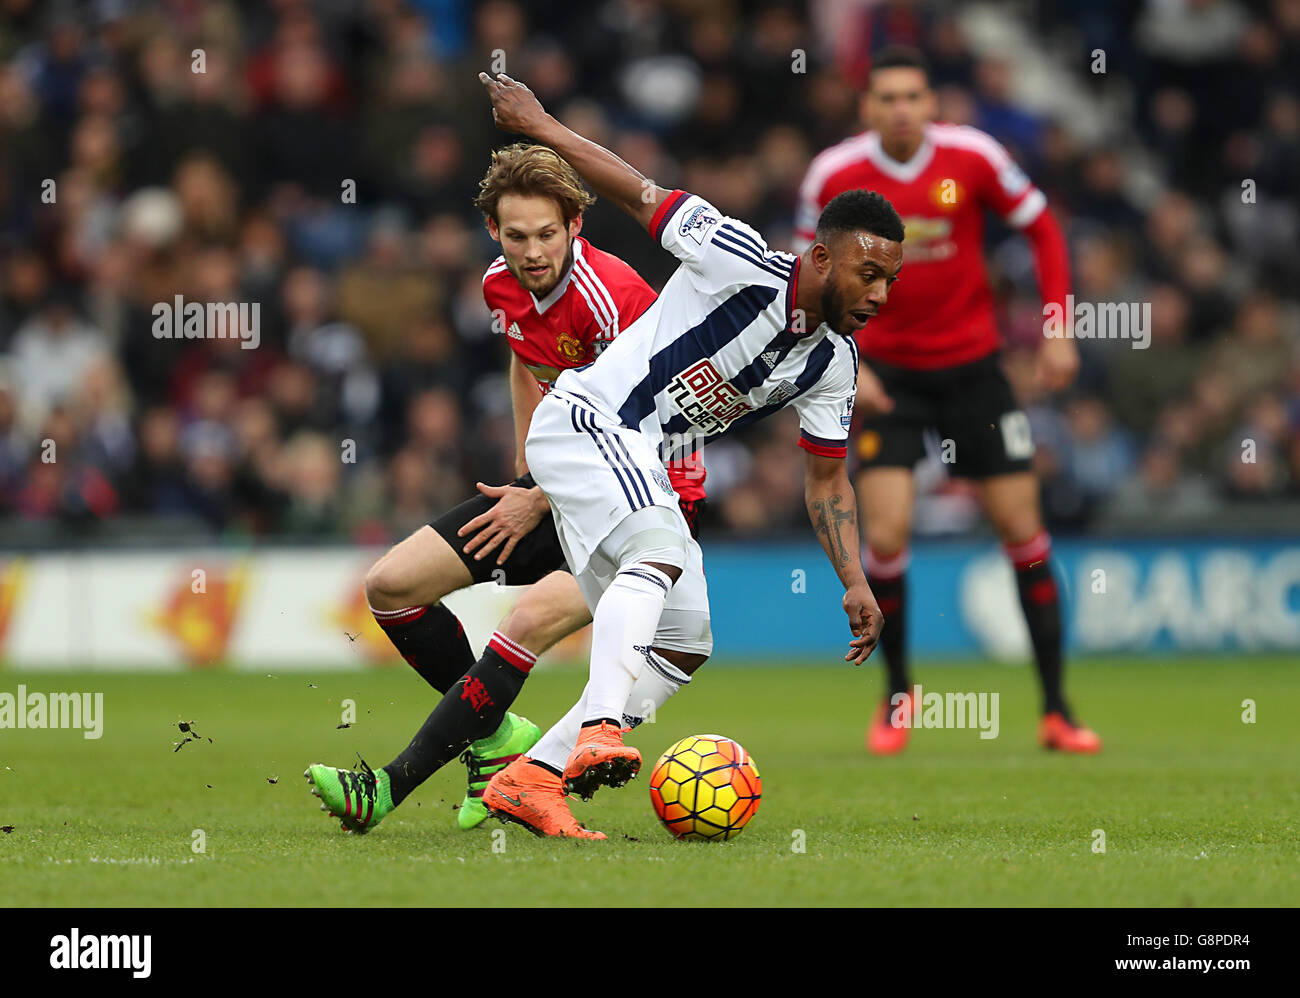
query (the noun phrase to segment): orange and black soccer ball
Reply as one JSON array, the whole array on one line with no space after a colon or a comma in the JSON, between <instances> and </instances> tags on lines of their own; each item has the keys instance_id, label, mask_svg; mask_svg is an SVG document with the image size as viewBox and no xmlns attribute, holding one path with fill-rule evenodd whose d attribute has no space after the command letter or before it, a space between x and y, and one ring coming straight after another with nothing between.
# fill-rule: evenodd
<instances>
[{"instance_id":1,"label":"orange and black soccer ball","mask_svg":"<svg viewBox=\"0 0 1300 998\"><path fill-rule=\"evenodd\" d=\"M762 783L758 768L743 747L736 742L720 735L705 734L686 737L669 747L654 766L649 779L649 792L655 812L669 832L680 839L723 841L737 836L757 811L761 798Z\"/></svg>"}]
</instances>

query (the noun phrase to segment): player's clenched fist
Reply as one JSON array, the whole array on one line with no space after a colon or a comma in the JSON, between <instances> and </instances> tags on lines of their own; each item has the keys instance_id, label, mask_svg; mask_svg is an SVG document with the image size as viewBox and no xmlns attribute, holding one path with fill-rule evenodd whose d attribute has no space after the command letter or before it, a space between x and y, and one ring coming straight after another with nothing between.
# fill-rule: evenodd
<instances>
[{"instance_id":1,"label":"player's clenched fist","mask_svg":"<svg viewBox=\"0 0 1300 998\"><path fill-rule=\"evenodd\" d=\"M864 581L848 588L843 598L843 606L849 618L851 631L856 636L850 643L850 651L844 659L857 665L866 660L878 642L883 626L883 616L868 584Z\"/></svg>"},{"instance_id":2,"label":"player's clenched fist","mask_svg":"<svg viewBox=\"0 0 1300 998\"><path fill-rule=\"evenodd\" d=\"M894 401L885 389L882 382L866 364L860 364L858 374L855 405L859 411L869 416L885 415L894 409Z\"/></svg>"},{"instance_id":3,"label":"player's clenched fist","mask_svg":"<svg viewBox=\"0 0 1300 998\"><path fill-rule=\"evenodd\" d=\"M1073 342L1068 339L1046 339L1038 352L1036 375L1040 386L1050 391L1060 391L1069 387L1077 375L1080 362L1078 352Z\"/></svg>"},{"instance_id":4,"label":"player's clenched fist","mask_svg":"<svg viewBox=\"0 0 1300 998\"><path fill-rule=\"evenodd\" d=\"M502 131L533 136L533 129L547 116L543 107L529 88L504 74L497 74L495 79L480 71L479 78L489 93L494 120Z\"/></svg>"}]
</instances>

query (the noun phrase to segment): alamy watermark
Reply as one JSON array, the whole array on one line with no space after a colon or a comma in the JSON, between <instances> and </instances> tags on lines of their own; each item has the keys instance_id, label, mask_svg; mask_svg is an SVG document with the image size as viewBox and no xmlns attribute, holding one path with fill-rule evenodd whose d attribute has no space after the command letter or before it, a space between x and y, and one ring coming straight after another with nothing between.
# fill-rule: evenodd
<instances>
[{"instance_id":1,"label":"alamy watermark","mask_svg":"<svg viewBox=\"0 0 1300 998\"><path fill-rule=\"evenodd\" d=\"M156 302L151 309L153 317L152 334L156 339L239 339L241 349L256 349L260 344L260 302L187 302L178 293L171 302Z\"/></svg>"},{"instance_id":2,"label":"alamy watermark","mask_svg":"<svg viewBox=\"0 0 1300 998\"><path fill-rule=\"evenodd\" d=\"M1046 302L1043 307L1043 333L1045 337L1054 339L1099 340L1118 339L1131 340L1133 349L1148 349L1151 339L1151 302L1077 302L1072 294L1067 294L1064 306L1059 302ZM1067 315L1072 321L1067 323Z\"/></svg>"},{"instance_id":3,"label":"alamy watermark","mask_svg":"<svg viewBox=\"0 0 1300 998\"><path fill-rule=\"evenodd\" d=\"M16 694L0 690L0 729L82 729L84 739L99 739L103 733L103 692L45 693L33 692L29 693L25 685L19 683Z\"/></svg>"},{"instance_id":4,"label":"alamy watermark","mask_svg":"<svg viewBox=\"0 0 1300 998\"><path fill-rule=\"evenodd\" d=\"M54 969L130 969L135 979L149 978L151 972L151 935L121 935L83 934L74 926L67 935L57 934L50 939L50 967Z\"/></svg>"},{"instance_id":5,"label":"alamy watermark","mask_svg":"<svg viewBox=\"0 0 1300 998\"><path fill-rule=\"evenodd\" d=\"M953 728L958 729L979 728L981 739L995 739L999 732L1000 696L998 692L971 692L925 693L919 683L911 693L895 693L890 698L889 724L897 728L932 729Z\"/></svg>"}]
</instances>

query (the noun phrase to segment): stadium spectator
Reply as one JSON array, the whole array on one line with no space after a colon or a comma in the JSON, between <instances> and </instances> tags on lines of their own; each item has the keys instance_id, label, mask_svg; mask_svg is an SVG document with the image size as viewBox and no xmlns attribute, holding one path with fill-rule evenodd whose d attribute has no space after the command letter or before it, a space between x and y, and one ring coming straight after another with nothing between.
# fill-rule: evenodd
<instances>
[{"instance_id":1,"label":"stadium spectator","mask_svg":"<svg viewBox=\"0 0 1300 998\"><path fill-rule=\"evenodd\" d=\"M811 153L856 131L858 90L873 53L891 43L914 43L929 56L944 118L992 129L1042 183L1069 235L1079 303L1151 303L1150 348L1117 341L1084 342L1080 397L1046 401L1012 372L1039 443L1046 515L1057 532L1140 509L1212 513L1226 503L1300 497L1300 98L1295 85L1300 3L1193 0L1039 5L1029 24L998 4L984 9L981 32L962 8L928 2L528 5L509 0L478 3L183 5L141 0L103 17L86 2L7 5L0 26L0 515L79 526L128 514L186 519L200 535L227 530L385 540L404 535L482 479L506 480L512 455L503 345L483 304L478 279L496 252L470 202L486 151L497 143L475 76L499 52L563 117L663 183L689 187L780 237ZM800 521L802 497L790 485L798 464L763 432L710 454L713 530L779 531ZM1010 368L1041 330L1030 261L997 225L987 232ZM196 303L259 303L260 343L156 338L154 308L179 296ZM1017 86L1027 53L989 47L999 18L1045 52L1106 50L1108 73L1090 73L1086 57L1052 61L1059 88L1086 94L1101 129ZM657 287L673 263L599 203L587 214L588 235L621 253ZM938 474L936 509L965 509ZM1239 460L1244 438L1257 441L1257 463ZM59 461L40 461L43 441L56 442ZM356 442L355 464L341 460L342 441Z\"/></svg>"}]
</instances>

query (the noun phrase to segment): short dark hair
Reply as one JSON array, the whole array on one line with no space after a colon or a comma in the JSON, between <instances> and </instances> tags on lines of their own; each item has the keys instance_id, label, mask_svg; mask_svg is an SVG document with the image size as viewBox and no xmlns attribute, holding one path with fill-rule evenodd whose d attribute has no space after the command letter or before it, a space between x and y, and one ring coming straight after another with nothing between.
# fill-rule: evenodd
<instances>
[{"instance_id":1,"label":"short dark hair","mask_svg":"<svg viewBox=\"0 0 1300 998\"><path fill-rule=\"evenodd\" d=\"M816 241L824 243L835 234L865 231L882 238L901 243L904 239L904 224L892 204L879 193L864 189L853 189L837 195L825 206L818 220L815 237Z\"/></svg>"},{"instance_id":2,"label":"short dark hair","mask_svg":"<svg viewBox=\"0 0 1300 998\"><path fill-rule=\"evenodd\" d=\"M882 49L871 57L870 64L871 73L880 70L895 68L911 68L919 70L926 75L927 81L929 77L929 65L924 55L917 49L900 45L890 45Z\"/></svg>"}]
</instances>

